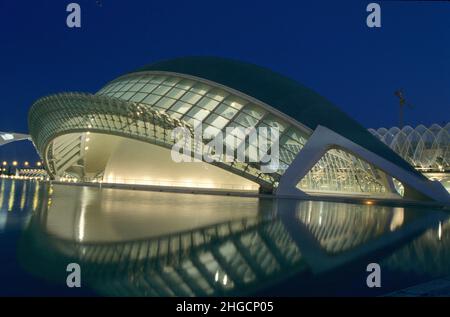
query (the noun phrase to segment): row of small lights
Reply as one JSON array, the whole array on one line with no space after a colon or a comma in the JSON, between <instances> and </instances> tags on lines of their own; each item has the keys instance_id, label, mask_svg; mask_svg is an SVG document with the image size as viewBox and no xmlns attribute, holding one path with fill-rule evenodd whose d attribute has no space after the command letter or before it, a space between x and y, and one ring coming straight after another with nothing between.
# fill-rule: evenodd
<instances>
[{"instance_id":1,"label":"row of small lights","mask_svg":"<svg viewBox=\"0 0 450 317\"><path fill-rule=\"evenodd\" d=\"M85 138L85 142L88 143L90 140L90 138L88 137L90 134L89 130L88 132L86 132L87 137ZM86 152L89 148L89 146L87 145L85 146L85 150ZM91 127L90 125L89 127Z\"/></svg>"},{"instance_id":2,"label":"row of small lights","mask_svg":"<svg viewBox=\"0 0 450 317\"><path fill-rule=\"evenodd\" d=\"M17 161L15 161L11 162L12 167L13 166L17 166L21 164ZM37 163L36 161L36 166L40 167L42 166L42 162L38 161ZM29 166L31 164L27 161L26 161L22 164L25 166ZM7 161L3 161L2 164L4 166L8 166L8 162Z\"/></svg>"},{"instance_id":3,"label":"row of small lights","mask_svg":"<svg viewBox=\"0 0 450 317\"><path fill-rule=\"evenodd\" d=\"M75 178L66 177L62 177L58 180L61 182L71 182L75 183L79 181Z\"/></svg>"},{"instance_id":4,"label":"row of small lights","mask_svg":"<svg viewBox=\"0 0 450 317\"><path fill-rule=\"evenodd\" d=\"M42 181L47 180L47 181L49 180L48 176L47 178L43 176L33 176L35 177L30 176L12 175L2 175L4 174L0 175L0 178L8 179L25 180L37 180Z\"/></svg>"}]
</instances>

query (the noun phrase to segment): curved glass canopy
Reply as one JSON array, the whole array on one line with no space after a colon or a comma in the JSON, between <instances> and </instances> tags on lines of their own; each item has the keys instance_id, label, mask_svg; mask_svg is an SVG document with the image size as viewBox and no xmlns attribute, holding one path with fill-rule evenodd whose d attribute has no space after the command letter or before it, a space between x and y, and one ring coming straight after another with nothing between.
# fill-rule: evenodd
<instances>
[{"instance_id":1,"label":"curved glass canopy","mask_svg":"<svg viewBox=\"0 0 450 317\"><path fill-rule=\"evenodd\" d=\"M192 134L198 125L202 125L205 143L220 133L225 134L225 145L231 144L238 138L238 146L245 143L246 153L245 162L235 160L229 163L225 157L211 163L252 181L269 191L277 188L279 180L307 141L311 133L310 129L301 123L258 101L232 89L198 78L186 75L163 72L138 72L119 77L106 85L95 95L72 93L60 94L42 98L35 103L30 111L29 120L30 130L36 146L53 177L63 176L70 169L83 169L88 136L91 132L109 134L130 138L169 148L177 141L170 131L177 127L187 127ZM313 172L303 179L299 187L306 191L337 191L381 193L386 191L378 171L363 161L339 149L327 152ZM248 135L226 135L227 128L256 128L260 127L274 127L279 129L279 168L273 173L263 172L261 163L255 163L251 155L259 151L247 143ZM198 148L193 143L192 154L198 153ZM104 171L99 170L96 174L101 176Z\"/></svg>"}]
</instances>

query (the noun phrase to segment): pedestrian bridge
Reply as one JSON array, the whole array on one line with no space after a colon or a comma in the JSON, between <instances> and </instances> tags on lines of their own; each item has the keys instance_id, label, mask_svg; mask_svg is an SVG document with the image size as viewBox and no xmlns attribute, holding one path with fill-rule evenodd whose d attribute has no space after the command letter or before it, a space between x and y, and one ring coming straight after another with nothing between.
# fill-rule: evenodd
<instances>
[{"instance_id":1,"label":"pedestrian bridge","mask_svg":"<svg viewBox=\"0 0 450 317\"><path fill-rule=\"evenodd\" d=\"M11 132L1 132L0 130L0 146L13 142L17 141L26 140L31 140L31 139L30 135L26 134L17 133Z\"/></svg>"}]
</instances>

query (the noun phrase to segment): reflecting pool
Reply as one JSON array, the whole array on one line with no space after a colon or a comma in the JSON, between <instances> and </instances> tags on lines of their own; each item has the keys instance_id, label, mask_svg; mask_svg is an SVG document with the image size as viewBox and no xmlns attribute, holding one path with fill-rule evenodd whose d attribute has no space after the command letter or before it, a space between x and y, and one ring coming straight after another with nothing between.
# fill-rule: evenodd
<instances>
[{"instance_id":1,"label":"reflecting pool","mask_svg":"<svg viewBox=\"0 0 450 317\"><path fill-rule=\"evenodd\" d=\"M283 200L240 197L153 192L61 185L17 180L1 179L0 184L0 261L0 295L22 295L153 296L225 296L229 295L330 296L354 296L381 295L433 279L450 275L450 225L448 212L425 209L310 201ZM82 287L77 290L66 287L66 265L77 262L81 267ZM380 263L382 288L368 288L366 282L368 274L366 268L369 263Z\"/></svg>"}]
</instances>

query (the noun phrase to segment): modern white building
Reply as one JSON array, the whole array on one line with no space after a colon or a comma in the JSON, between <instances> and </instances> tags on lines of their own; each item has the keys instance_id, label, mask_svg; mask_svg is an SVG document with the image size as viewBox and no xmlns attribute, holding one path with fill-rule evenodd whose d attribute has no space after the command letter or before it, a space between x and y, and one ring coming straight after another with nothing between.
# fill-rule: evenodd
<instances>
[{"instance_id":1,"label":"modern white building","mask_svg":"<svg viewBox=\"0 0 450 317\"><path fill-rule=\"evenodd\" d=\"M323 97L290 79L259 66L216 57L187 57L159 62L123 75L108 83L95 94L81 93L61 93L41 98L33 104L29 113L29 125L31 137L51 177L55 179L72 178L80 181L223 190L256 191L273 194L282 197L304 197L315 195L378 197L435 201L449 204L450 196L440 183L426 178L399 155ZM230 128L277 127L280 138L268 148L267 155L276 146L279 150L279 165L277 171L265 172L264 163L251 160L252 147L245 144L247 136L227 136L224 142L238 142L246 147L246 161L220 159L213 162L173 162L170 151L178 139L172 135L173 128L182 127L194 131L198 124L204 125L204 143ZM193 144L191 153L198 151Z\"/></svg>"}]
</instances>

